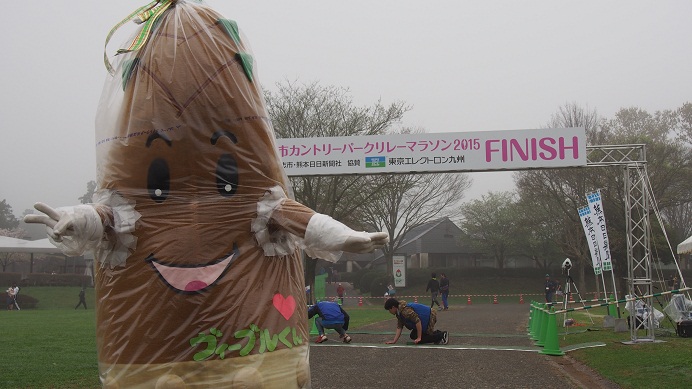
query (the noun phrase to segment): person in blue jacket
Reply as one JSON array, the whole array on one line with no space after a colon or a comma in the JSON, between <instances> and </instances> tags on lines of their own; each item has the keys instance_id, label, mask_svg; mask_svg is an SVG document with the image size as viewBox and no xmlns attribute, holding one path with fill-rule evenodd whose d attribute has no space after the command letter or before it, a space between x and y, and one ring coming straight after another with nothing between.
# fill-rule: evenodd
<instances>
[{"instance_id":1,"label":"person in blue jacket","mask_svg":"<svg viewBox=\"0 0 692 389\"><path fill-rule=\"evenodd\" d=\"M400 301L394 298L390 298L385 303L384 308L397 318L397 329L394 339L384 343L389 344L393 344L398 341L404 327L411 330L410 337L416 344L432 343L439 344L448 344L448 331L435 330L436 318L437 312L426 305L415 303L408 303L405 301Z\"/></svg>"},{"instance_id":2,"label":"person in blue jacket","mask_svg":"<svg viewBox=\"0 0 692 389\"><path fill-rule=\"evenodd\" d=\"M440 292L445 311L448 310L448 305L449 285L449 280L446 275L445 273L441 273L440 276Z\"/></svg>"},{"instance_id":3,"label":"person in blue jacket","mask_svg":"<svg viewBox=\"0 0 692 389\"><path fill-rule=\"evenodd\" d=\"M335 329L344 343L350 343L352 339L346 332L348 329L350 317L346 311L337 303L328 301L321 301L308 308L308 318L310 319L317 315L315 322L319 335L315 342L317 343L321 343L329 339L325 334L325 329Z\"/></svg>"}]
</instances>

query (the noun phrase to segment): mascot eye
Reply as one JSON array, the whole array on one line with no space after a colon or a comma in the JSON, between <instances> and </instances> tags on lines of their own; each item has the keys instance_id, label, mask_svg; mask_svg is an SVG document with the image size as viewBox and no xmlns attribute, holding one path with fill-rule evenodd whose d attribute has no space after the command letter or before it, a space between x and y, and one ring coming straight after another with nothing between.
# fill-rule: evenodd
<instances>
[{"instance_id":1,"label":"mascot eye","mask_svg":"<svg viewBox=\"0 0 692 389\"><path fill-rule=\"evenodd\" d=\"M150 198L156 202L159 203L163 202L168 196L170 188L170 174L168 166L164 159L158 158L153 161L149 167L147 179L147 187Z\"/></svg>"},{"instance_id":2,"label":"mascot eye","mask_svg":"<svg viewBox=\"0 0 692 389\"><path fill-rule=\"evenodd\" d=\"M229 154L223 154L219 159L216 172L216 184L219 194L224 197L228 197L233 196L236 192L238 184L238 172L236 160Z\"/></svg>"}]
</instances>

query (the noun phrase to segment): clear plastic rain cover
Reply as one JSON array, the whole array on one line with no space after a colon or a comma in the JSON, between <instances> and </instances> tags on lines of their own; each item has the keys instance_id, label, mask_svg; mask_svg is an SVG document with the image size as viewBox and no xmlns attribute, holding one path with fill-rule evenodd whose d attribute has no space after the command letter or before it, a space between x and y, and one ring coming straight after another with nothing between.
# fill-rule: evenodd
<instances>
[{"instance_id":1,"label":"clear plastic rain cover","mask_svg":"<svg viewBox=\"0 0 692 389\"><path fill-rule=\"evenodd\" d=\"M288 198L288 183L281 164L250 50L236 23L198 2L175 0L150 24L141 24L140 30L151 26L151 33L142 48L116 55L103 91L96 120L97 192L94 199L100 217L111 221L96 249L97 339L100 376L105 388L156 387L219 388L242 387L287 388L309 386L308 335L303 267L299 251L312 210Z\"/></svg>"},{"instance_id":2,"label":"clear plastic rain cover","mask_svg":"<svg viewBox=\"0 0 692 389\"><path fill-rule=\"evenodd\" d=\"M692 320L692 300L686 298L686 296L682 294L672 294L671 299L664 309L664 311L674 322L678 323L685 320Z\"/></svg>"}]
</instances>

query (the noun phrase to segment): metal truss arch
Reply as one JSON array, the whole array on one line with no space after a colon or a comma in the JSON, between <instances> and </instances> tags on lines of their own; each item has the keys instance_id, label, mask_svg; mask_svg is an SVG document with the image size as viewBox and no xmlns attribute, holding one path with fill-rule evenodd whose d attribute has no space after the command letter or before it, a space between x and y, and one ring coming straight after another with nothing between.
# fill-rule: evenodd
<instances>
[{"instance_id":1,"label":"metal truss arch","mask_svg":"<svg viewBox=\"0 0 692 389\"><path fill-rule=\"evenodd\" d=\"M629 145L615 145L587 146L587 167L622 166L624 173L625 205L627 249L628 281L629 297L636 299L630 303L635 313L630 312L630 333L632 342L655 342L654 325L652 267L650 227L650 207L653 200L647 186L646 157L646 148L644 144L631 144ZM641 321L635 319L640 316L635 309L639 300L644 304ZM646 336L639 337L640 330L646 330Z\"/></svg>"}]
</instances>

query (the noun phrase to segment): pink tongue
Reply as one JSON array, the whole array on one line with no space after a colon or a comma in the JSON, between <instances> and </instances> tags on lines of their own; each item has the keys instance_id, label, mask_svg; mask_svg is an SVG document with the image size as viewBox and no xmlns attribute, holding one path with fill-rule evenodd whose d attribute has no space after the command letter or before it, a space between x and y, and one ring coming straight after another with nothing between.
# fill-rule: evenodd
<instances>
[{"instance_id":1,"label":"pink tongue","mask_svg":"<svg viewBox=\"0 0 692 389\"><path fill-rule=\"evenodd\" d=\"M207 284L201 281L191 281L186 285L185 290L186 291L198 291L207 287Z\"/></svg>"}]
</instances>

